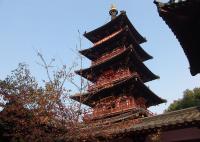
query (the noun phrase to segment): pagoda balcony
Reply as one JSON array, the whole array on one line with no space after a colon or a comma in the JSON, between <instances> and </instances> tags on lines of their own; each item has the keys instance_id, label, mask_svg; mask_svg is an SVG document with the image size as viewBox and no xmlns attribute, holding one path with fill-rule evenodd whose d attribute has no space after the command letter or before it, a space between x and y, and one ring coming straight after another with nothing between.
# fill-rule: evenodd
<instances>
[{"instance_id":1,"label":"pagoda balcony","mask_svg":"<svg viewBox=\"0 0 200 142\"><path fill-rule=\"evenodd\" d=\"M118 71L111 74L104 75L104 76L95 83L93 84L89 84L88 87L88 91L90 92L96 89L102 89L102 88L111 86L112 84L120 80L133 76L138 76L139 78L139 74L136 72L132 73L129 69L125 70L122 69Z\"/></svg>"},{"instance_id":2,"label":"pagoda balcony","mask_svg":"<svg viewBox=\"0 0 200 142\"><path fill-rule=\"evenodd\" d=\"M113 57L118 55L125 51L127 49L124 47L120 48L122 47L118 48L109 53L106 54L102 56L97 60L92 62L92 66L103 62L112 58Z\"/></svg>"},{"instance_id":3,"label":"pagoda balcony","mask_svg":"<svg viewBox=\"0 0 200 142\"><path fill-rule=\"evenodd\" d=\"M103 117L106 117L109 116L107 117L118 114L120 115L122 112L126 113L124 112L128 112L132 110L135 111L133 110L137 111L141 111L141 110L145 113L147 117L155 116L155 114L147 109L145 108L139 107L132 105L123 105L125 106L116 107L118 108L104 109L100 109L97 111L96 109L95 111L92 109L90 109L84 112L83 119L85 122L89 122L96 119Z\"/></svg>"}]
</instances>

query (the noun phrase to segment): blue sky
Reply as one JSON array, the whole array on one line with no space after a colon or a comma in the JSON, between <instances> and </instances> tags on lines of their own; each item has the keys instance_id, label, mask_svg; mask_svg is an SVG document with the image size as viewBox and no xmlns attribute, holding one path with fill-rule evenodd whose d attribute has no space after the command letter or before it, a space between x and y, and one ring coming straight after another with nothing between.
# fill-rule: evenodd
<instances>
[{"instance_id":1,"label":"blue sky","mask_svg":"<svg viewBox=\"0 0 200 142\"><path fill-rule=\"evenodd\" d=\"M0 72L0 79L5 78L7 74L10 74L10 71L16 68L19 62L25 62L30 65L30 68L34 76L36 76L39 81L45 78L45 73L41 67L37 65L38 58L34 49L40 50L47 59L55 58L58 66L64 63L70 66L70 64L76 59L76 54L72 51L78 43L78 29L82 34L85 31L90 31L104 24L110 20L108 13L111 4L113 3L117 6L118 10L125 10L130 20L138 31L147 39L147 42L141 45L145 50L155 58L146 62L145 63L151 71L160 76L159 80L152 81L147 84L156 94L168 100L168 103L151 108L153 112L160 113L174 100L182 97L182 92L187 88L191 89L200 85L200 77L199 75L192 77L189 72L187 59L179 43L169 28L159 16L156 8L152 0L128 0L124 1L120 0L83 0L85 1L76 0L0 0ZM92 44L83 37L82 44L83 48L89 48ZM85 67L89 66L87 58L85 60Z\"/></svg>"}]
</instances>

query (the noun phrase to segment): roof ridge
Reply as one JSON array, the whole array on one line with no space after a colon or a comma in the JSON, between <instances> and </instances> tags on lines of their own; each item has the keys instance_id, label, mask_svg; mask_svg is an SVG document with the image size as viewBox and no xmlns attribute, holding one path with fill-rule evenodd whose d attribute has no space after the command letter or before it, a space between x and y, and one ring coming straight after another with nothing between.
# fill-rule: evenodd
<instances>
[{"instance_id":1,"label":"roof ridge","mask_svg":"<svg viewBox=\"0 0 200 142\"><path fill-rule=\"evenodd\" d=\"M200 106L194 106L196 107L191 107L179 110L174 111L161 114L154 116L153 116L142 118L144 120L149 118L154 119L154 118L158 119L159 117L163 117L167 115L173 115L174 114L179 115L181 113L186 113L187 112L188 113L199 109L200 112Z\"/></svg>"}]
</instances>

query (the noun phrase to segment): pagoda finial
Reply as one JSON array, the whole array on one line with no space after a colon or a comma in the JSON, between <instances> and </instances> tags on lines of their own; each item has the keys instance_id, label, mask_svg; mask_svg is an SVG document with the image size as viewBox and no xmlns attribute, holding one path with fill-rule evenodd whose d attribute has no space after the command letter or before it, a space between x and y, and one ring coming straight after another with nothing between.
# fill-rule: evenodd
<instances>
[{"instance_id":1,"label":"pagoda finial","mask_svg":"<svg viewBox=\"0 0 200 142\"><path fill-rule=\"evenodd\" d=\"M115 5L113 3L111 6L110 12L109 10L109 14L111 15L111 20L112 20L117 16L118 12L118 11Z\"/></svg>"}]
</instances>

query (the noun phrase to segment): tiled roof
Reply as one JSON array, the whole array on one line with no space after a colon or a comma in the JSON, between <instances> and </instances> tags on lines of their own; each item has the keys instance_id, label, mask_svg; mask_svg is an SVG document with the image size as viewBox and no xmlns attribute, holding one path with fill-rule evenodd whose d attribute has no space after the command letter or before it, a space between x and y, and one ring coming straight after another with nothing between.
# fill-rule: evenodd
<instances>
[{"instance_id":1,"label":"tiled roof","mask_svg":"<svg viewBox=\"0 0 200 142\"><path fill-rule=\"evenodd\" d=\"M111 92L117 91L119 94L119 90L118 89L126 87L126 88L130 89L133 84L134 86L133 90L138 90L138 93L132 95L142 96L145 98L147 98L148 104L149 106L156 105L166 102L167 101L163 99L158 96L151 91L145 84L140 81L137 77L132 76L122 81L116 83L110 86L100 89L97 90L92 92L88 92L83 94L78 94L70 97L73 99L80 102L90 106L93 107L93 106L92 102L101 98L107 97L110 93L109 92L113 91Z\"/></svg>"},{"instance_id":2,"label":"tiled roof","mask_svg":"<svg viewBox=\"0 0 200 142\"><path fill-rule=\"evenodd\" d=\"M94 43L97 42L103 38L107 36L111 33L115 31L117 29L119 29L119 27L128 25L131 30L131 31L134 35L134 36L136 39L138 43L142 43L146 41L147 40L138 33L138 32L131 23L126 15L125 11L123 11L122 13L121 11L121 15L120 13L116 18L112 20L100 27L96 29L91 31L84 34L84 36L90 40L90 41Z\"/></svg>"},{"instance_id":3,"label":"tiled roof","mask_svg":"<svg viewBox=\"0 0 200 142\"><path fill-rule=\"evenodd\" d=\"M94 45L94 46L87 49L86 49L79 51L80 53L91 60L96 60L100 55L104 54L109 51L107 50L112 50L119 47L118 43L122 44L123 43L124 45L128 43L129 45L132 44L138 55L141 57L142 61L145 61L149 59L152 59L152 56L151 56L146 52L144 50L137 42L134 36L131 32L129 28L127 27L126 27L119 31L118 33L97 45ZM124 39L125 37L125 41Z\"/></svg>"},{"instance_id":4,"label":"tiled roof","mask_svg":"<svg viewBox=\"0 0 200 142\"><path fill-rule=\"evenodd\" d=\"M116 135L124 133L131 133L136 132L138 133L147 132L152 129L171 129L180 127L184 127L199 126L200 124L200 107L193 107L189 108L176 111L166 113L159 115L156 116L143 118L139 119L139 122L141 123L129 125L121 125L121 127L113 129L112 126L107 126L103 128L105 131L111 134L115 134Z\"/></svg>"}]
</instances>

